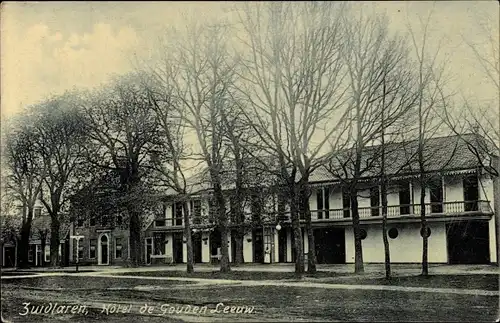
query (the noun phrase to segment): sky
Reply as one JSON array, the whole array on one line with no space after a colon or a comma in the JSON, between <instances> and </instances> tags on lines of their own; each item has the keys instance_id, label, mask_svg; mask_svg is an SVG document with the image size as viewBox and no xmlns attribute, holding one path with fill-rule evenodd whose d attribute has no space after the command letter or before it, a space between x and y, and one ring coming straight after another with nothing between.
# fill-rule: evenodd
<instances>
[{"instance_id":1,"label":"sky","mask_svg":"<svg viewBox=\"0 0 500 323\"><path fill-rule=\"evenodd\" d=\"M23 106L30 105L49 96L74 87L85 88L98 86L108 80L111 75L124 73L133 69L132 54L144 58L151 57L159 38L172 26L183 27L186 23L186 14L200 21L232 17L232 2L10 2L1 3L1 118L17 115ZM487 44L487 34L480 27L487 17L492 24L490 31L498 45L498 35L499 7L497 1L449 1L433 2L389 1L385 2L364 2L359 5L366 14L387 13L391 21L390 28L395 31L405 31L408 23L419 31L419 17L425 19L432 10L431 36L429 40L429 50L435 51L440 40L442 57L449 59L448 68L452 76L450 86L480 102L489 102L497 99L499 94L484 77L478 68L477 60L464 42L462 36L479 44Z\"/></svg>"}]
</instances>

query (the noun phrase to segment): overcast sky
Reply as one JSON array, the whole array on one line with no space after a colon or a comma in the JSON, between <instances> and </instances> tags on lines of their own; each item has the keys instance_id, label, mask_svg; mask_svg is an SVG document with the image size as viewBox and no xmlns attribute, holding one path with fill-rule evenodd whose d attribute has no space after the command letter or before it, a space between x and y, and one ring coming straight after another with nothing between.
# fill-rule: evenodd
<instances>
[{"instance_id":1,"label":"overcast sky","mask_svg":"<svg viewBox=\"0 0 500 323\"><path fill-rule=\"evenodd\" d=\"M145 58L155 50L154 45L159 35L171 26L182 26L186 24L183 18L183 13L194 15L197 20L216 19L223 16L231 17L231 2L144 2L2 2L1 21L1 108L3 117L11 116L20 111L21 106L34 103L51 94L56 94L73 87L93 87L105 82L112 73L123 73L132 70L130 57L132 53ZM487 43L487 35L480 27L479 21L484 23L486 15L492 24L490 29L498 47L498 35L499 7L497 1L444 1L435 3L420 1L416 2L366 2L361 5L367 9L362 11L373 15L384 11L390 16L392 29L405 31L407 22L419 30L419 17L425 18L433 7L432 38L429 46L436 46L438 40L443 41L442 53L450 58L449 68L454 74L453 87L469 95L485 101L495 100L499 95L478 70L473 54L463 41L461 35L477 43Z\"/></svg>"}]
</instances>

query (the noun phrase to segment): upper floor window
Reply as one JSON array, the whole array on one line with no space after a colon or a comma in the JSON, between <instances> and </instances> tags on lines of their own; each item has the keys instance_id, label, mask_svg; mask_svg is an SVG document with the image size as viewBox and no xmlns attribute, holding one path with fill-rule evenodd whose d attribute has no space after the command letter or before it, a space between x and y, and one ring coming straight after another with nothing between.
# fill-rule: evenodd
<instances>
[{"instance_id":1,"label":"upper floor window","mask_svg":"<svg viewBox=\"0 0 500 323\"><path fill-rule=\"evenodd\" d=\"M183 224L183 205L181 202L177 202L176 204L175 202L174 213L174 225L178 225L178 226Z\"/></svg>"},{"instance_id":2,"label":"upper floor window","mask_svg":"<svg viewBox=\"0 0 500 323\"><path fill-rule=\"evenodd\" d=\"M345 218L349 218L350 216L350 196L349 192L347 188L343 188L342 191L342 195L343 209L344 209L343 213L343 217Z\"/></svg>"},{"instance_id":3,"label":"upper floor window","mask_svg":"<svg viewBox=\"0 0 500 323\"><path fill-rule=\"evenodd\" d=\"M329 199L330 191L328 187L323 187L325 188L318 188L316 196L317 200L317 215L318 219L323 219L323 217L328 220L329 216Z\"/></svg>"},{"instance_id":4,"label":"upper floor window","mask_svg":"<svg viewBox=\"0 0 500 323\"><path fill-rule=\"evenodd\" d=\"M42 208L40 207L35 207L34 212L34 218L41 217Z\"/></svg>"},{"instance_id":5,"label":"upper floor window","mask_svg":"<svg viewBox=\"0 0 500 323\"><path fill-rule=\"evenodd\" d=\"M191 201L191 208L193 217L193 221L196 225L197 224L201 223L201 200L197 200L199 199Z\"/></svg>"},{"instance_id":6,"label":"upper floor window","mask_svg":"<svg viewBox=\"0 0 500 323\"><path fill-rule=\"evenodd\" d=\"M83 217L79 216L78 218L77 216L76 226L79 227L83 227L84 225L84 221Z\"/></svg>"},{"instance_id":7,"label":"upper floor window","mask_svg":"<svg viewBox=\"0 0 500 323\"><path fill-rule=\"evenodd\" d=\"M95 226L96 224L96 218L95 216L91 216L89 221L89 225L91 226Z\"/></svg>"},{"instance_id":8,"label":"upper floor window","mask_svg":"<svg viewBox=\"0 0 500 323\"><path fill-rule=\"evenodd\" d=\"M370 188L370 197L371 215L374 216L378 216L380 212L379 208L380 204L380 193L378 185Z\"/></svg>"}]
</instances>

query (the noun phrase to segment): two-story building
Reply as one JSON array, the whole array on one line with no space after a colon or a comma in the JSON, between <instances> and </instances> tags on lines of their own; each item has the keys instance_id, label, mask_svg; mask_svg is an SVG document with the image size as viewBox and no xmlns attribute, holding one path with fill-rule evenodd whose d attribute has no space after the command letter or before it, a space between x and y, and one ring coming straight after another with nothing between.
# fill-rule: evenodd
<instances>
[{"instance_id":1,"label":"two-story building","mask_svg":"<svg viewBox=\"0 0 500 323\"><path fill-rule=\"evenodd\" d=\"M434 263L496 263L496 231L494 211L494 178L483 165L488 165L489 161L481 160L460 137L452 136L432 139L425 143L425 162L423 182L425 188L424 205L429 237L429 262ZM420 220L421 212L421 178L415 152L416 146L415 142L402 146L387 153L387 201L388 233L392 263L421 263L422 236ZM318 263L354 263L354 244L349 191L344 188L349 176L342 178L328 166L316 168L310 177L311 195L309 201L312 217ZM261 198L245 204L246 217L252 225L248 226L243 241L244 262L270 263L295 261L294 241L287 206L280 216L278 198ZM162 213L156 216L145 232L144 245L145 264L160 262L186 263L187 255L182 204L176 200L176 194L166 194ZM379 168L374 167L358 178L357 191L362 234L363 257L366 263L384 263L384 252L382 234L382 202ZM191 180L191 197L188 203L191 220L194 259L195 263L210 263L220 258L220 236L211 213L211 191L209 186L197 176ZM234 238L229 234L230 261L235 258ZM307 236L302 228L305 255L309 251ZM228 200L227 210L232 209ZM234 222L229 227L235 229Z\"/></svg>"}]
</instances>

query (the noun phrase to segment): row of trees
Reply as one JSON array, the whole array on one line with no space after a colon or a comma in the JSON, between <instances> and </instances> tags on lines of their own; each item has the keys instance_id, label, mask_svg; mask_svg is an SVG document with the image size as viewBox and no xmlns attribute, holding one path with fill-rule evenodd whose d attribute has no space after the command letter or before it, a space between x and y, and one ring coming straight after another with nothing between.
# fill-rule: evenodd
<instances>
[{"instance_id":1,"label":"row of trees","mask_svg":"<svg viewBox=\"0 0 500 323\"><path fill-rule=\"evenodd\" d=\"M357 15L351 4L334 2L314 2L304 3L276 2L272 3L245 3L235 9L239 23L193 24L183 33L175 30L161 45L159 61L138 62L136 72L119 77L109 84L93 91L73 91L38 104L16 121L9 133L6 156L10 172L9 183L26 210L21 231L22 266L27 264L27 250L35 203L40 198L51 218L51 265L57 264L61 216L66 212L93 214L115 212L125 213L130 232L131 265L139 265L141 261L141 233L145 214L157 204L156 196L167 188L175 192L183 206L188 255L187 270L193 272L193 256L188 202L192 190L187 179L200 166L205 169L212 190L216 224L221 234L221 271L230 271L228 247L229 214L238 225L245 222L245 202L261 178L269 178L289 207L296 253L296 273L303 273L305 269L300 219L304 218L309 248L308 272L316 272L315 245L309 206L311 173L322 167L349 191L355 242L355 272L363 272L363 262L358 201L360 179L376 169L382 193L383 237L386 262L386 276L390 278L390 251L386 233L387 211L387 163L392 149L408 149L408 159L418 163L402 163L399 170L391 170L392 175L409 170L420 174L422 230L427 231L424 202L428 179L426 175L432 154L425 152L432 137L443 131L443 124L436 116L448 116L449 98L446 87L444 68L426 47L428 21L423 25L422 40L410 27L408 37L390 32L387 18ZM235 235L236 263L242 263L244 228L242 224ZM427 274L427 237L423 234L422 274ZM459 134L465 130L449 117L447 125ZM231 174L231 194L225 193L228 170ZM409 148L402 143L411 139L418 143ZM374 143L381 143L382 149L373 150Z\"/></svg>"}]
</instances>

